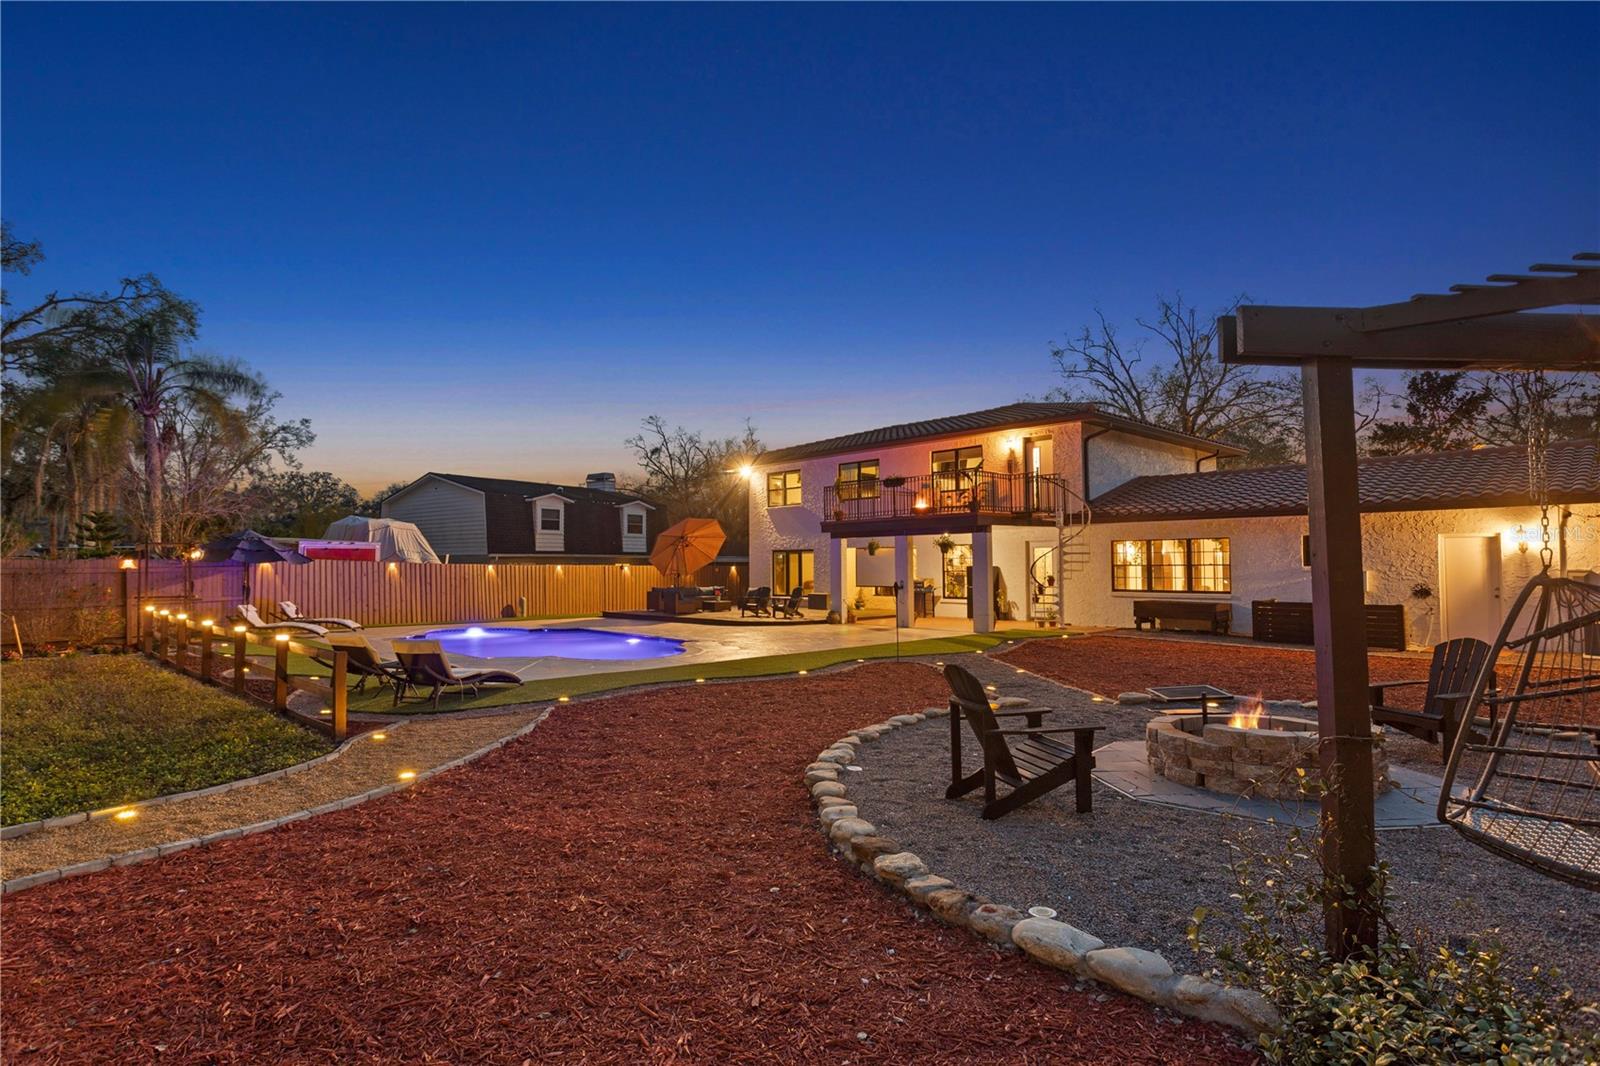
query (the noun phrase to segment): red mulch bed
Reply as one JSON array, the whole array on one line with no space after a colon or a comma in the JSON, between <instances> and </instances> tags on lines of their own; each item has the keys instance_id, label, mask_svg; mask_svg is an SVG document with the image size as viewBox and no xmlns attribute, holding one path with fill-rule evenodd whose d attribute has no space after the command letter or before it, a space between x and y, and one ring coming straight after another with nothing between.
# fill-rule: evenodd
<instances>
[{"instance_id":1,"label":"red mulch bed","mask_svg":"<svg viewBox=\"0 0 1600 1066\"><path fill-rule=\"evenodd\" d=\"M1003 654L1008 662L1072 686L1112 697L1123 691L1141 691L1154 685L1209 684L1237 694L1260 694L1268 698L1310 700L1316 697L1314 654L1307 651L1153 637L1096 636L1066 640L1025 640ZM1428 661L1392 655L1369 655L1369 670L1373 683L1427 678ZM1423 687L1391 692L1392 703L1420 706Z\"/></svg>"},{"instance_id":2,"label":"red mulch bed","mask_svg":"<svg viewBox=\"0 0 1600 1066\"><path fill-rule=\"evenodd\" d=\"M1073 981L926 920L828 855L798 775L817 751L850 727L944 699L944 683L926 666L884 664L805 679L659 690L563 707L529 737L412 791L266 834L32 890L5 902L3 1041L6 1061L192 1061L801 1062L1246 1062L1236 1034L1195 1023L1174 1024L1141 1002Z\"/></svg>"}]
</instances>

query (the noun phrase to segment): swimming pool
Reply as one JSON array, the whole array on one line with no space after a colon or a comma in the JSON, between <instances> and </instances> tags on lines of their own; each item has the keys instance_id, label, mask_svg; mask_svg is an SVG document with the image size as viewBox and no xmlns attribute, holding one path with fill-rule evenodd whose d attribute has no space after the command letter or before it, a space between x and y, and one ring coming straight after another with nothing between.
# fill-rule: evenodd
<instances>
[{"instance_id":1,"label":"swimming pool","mask_svg":"<svg viewBox=\"0 0 1600 1066\"><path fill-rule=\"evenodd\" d=\"M635 660L667 657L684 653L684 641L667 638L580 628L554 629L532 629L501 627L469 626L434 630L419 634L414 639L438 640L445 651L474 658L527 658L550 657L593 660Z\"/></svg>"}]
</instances>

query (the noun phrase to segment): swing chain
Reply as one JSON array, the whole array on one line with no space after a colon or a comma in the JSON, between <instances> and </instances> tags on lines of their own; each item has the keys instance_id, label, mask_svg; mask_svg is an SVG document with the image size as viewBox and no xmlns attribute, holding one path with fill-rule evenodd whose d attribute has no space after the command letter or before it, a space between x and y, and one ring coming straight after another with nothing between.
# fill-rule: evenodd
<instances>
[{"instance_id":1,"label":"swing chain","mask_svg":"<svg viewBox=\"0 0 1600 1066\"><path fill-rule=\"evenodd\" d=\"M1528 448L1527 453L1529 490L1533 500L1540 508L1541 544L1539 555L1543 569L1548 571L1554 562L1548 492L1548 454L1547 449L1549 432L1546 404L1546 380L1541 370L1529 382Z\"/></svg>"}]
</instances>

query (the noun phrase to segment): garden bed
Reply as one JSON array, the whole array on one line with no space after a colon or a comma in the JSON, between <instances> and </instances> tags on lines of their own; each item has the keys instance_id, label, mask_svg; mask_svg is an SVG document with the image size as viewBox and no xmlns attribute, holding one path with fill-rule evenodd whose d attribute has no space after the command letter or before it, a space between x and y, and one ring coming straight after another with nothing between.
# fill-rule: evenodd
<instances>
[{"instance_id":1,"label":"garden bed","mask_svg":"<svg viewBox=\"0 0 1600 1066\"><path fill-rule=\"evenodd\" d=\"M0 719L6 750L0 770L0 816L6 826L201 788L286 767L332 750L330 740L223 690L198 683L131 655L73 655L8 662L0 669L4 698Z\"/></svg>"}]
</instances>

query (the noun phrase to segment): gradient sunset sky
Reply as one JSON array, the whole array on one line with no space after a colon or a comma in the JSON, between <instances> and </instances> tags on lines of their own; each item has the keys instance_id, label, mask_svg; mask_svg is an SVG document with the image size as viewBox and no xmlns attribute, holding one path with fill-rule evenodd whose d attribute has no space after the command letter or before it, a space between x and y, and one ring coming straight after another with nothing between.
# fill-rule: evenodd
<instances>
[{"instance_id":1,"label":"gradient sunset sky","mask_svg":"<svg viewBox=\"0 0 1600 1066\"><path fill-rule=\"evenodd\" d=\"M1594 79L1600 5L952 6L5 5L3 11L3 214L21 235L44 241L48 261L16 293L108 287L120 275L150 271L205 308L202 349L246 359L283 392L282 414L311 417L319 439L303 460L368 490L430 469L566 481L598 469L635 473L620 443L652 411L706 432L734 433L748 415L771 446L1038 396L1055 384L1048 345L1101 309L1126 322L1168 291L1210 308L1239 292L1268 303L1378 303L1600 246L1600 91Z\"/></svg>"}]
</instances>

